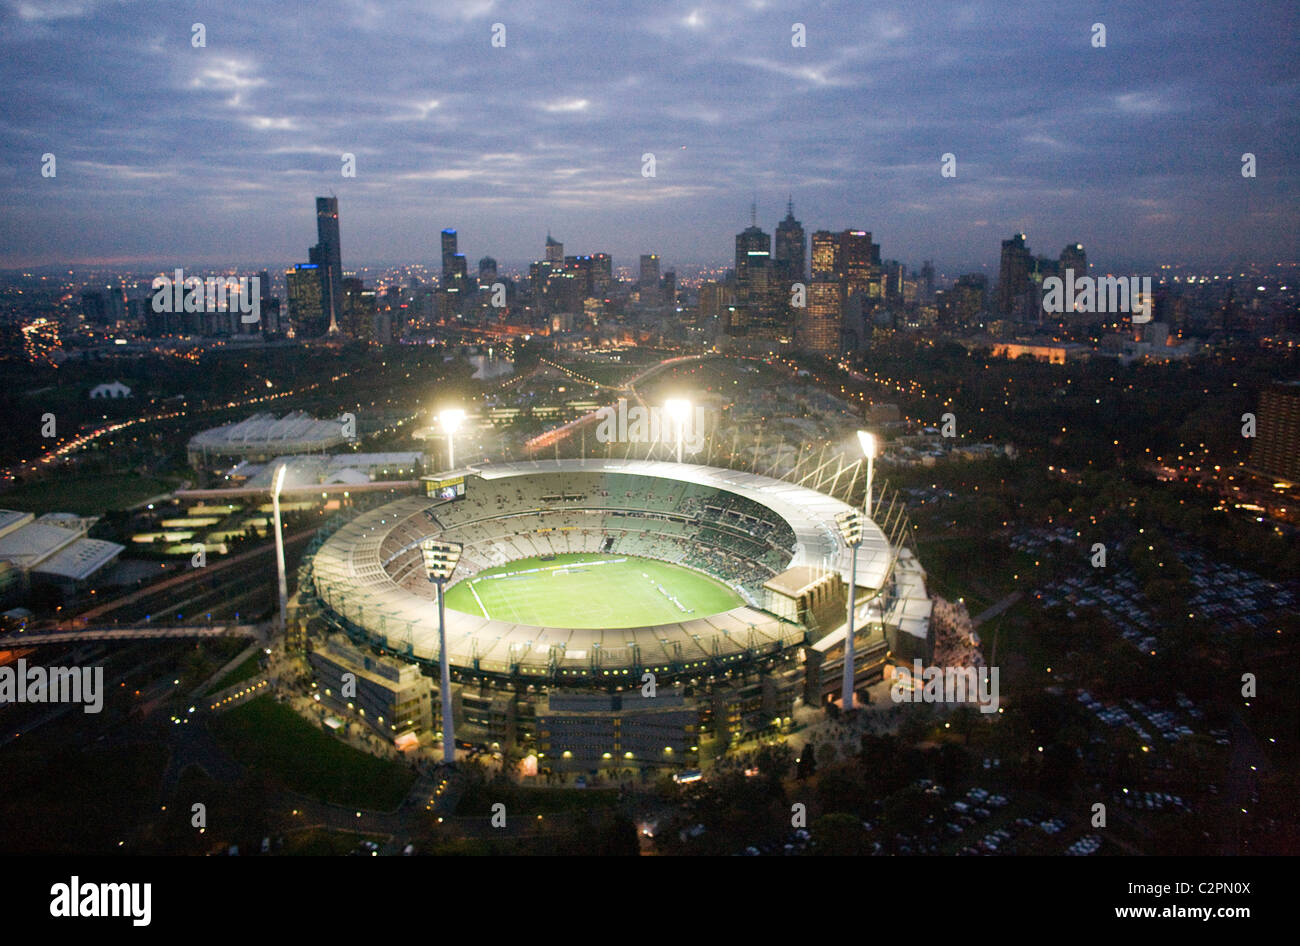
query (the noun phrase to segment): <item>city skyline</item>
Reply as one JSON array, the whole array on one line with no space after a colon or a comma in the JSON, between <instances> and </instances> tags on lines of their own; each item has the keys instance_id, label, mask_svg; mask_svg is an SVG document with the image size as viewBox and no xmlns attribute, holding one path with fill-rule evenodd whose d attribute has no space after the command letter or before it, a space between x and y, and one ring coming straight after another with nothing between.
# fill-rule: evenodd
<instances>
[{"instance_id":1,"label":"city skyline","mask_svg":"<svg viewBox=\"0 0 1300 946\"><path fill-rule=\"evenodd\" d=\"M149 4L126 8L30 2L6 8L2 74L15 92L0 138L9 174L0 185L0 267L232 262L297 259L312 196L335 195L347 220L349 258L360 261L439 259L439 230L457 228L468 259L487 253L506 263L537 258L538 235L551 231L578 253L610 252L617 262L656 252L667 262L722 262L756 200L762 229L772 231L791 195L806 230L865 227L897 260L953 272L996 269L998 241L1018 231L1046 249L1081 241L1104 265L1134 269L1178 261L1209 267L1293 258L1296 234L1294 76L1285 38L1295 12L1281 3L1242 23L1226 3L1198 3L1174 20L1152 21L1137 12L1030 3L1012 13L994 4L894 6L863 14L850 4L669 4L650 11L627 3L555 12L483 1L447 12L397 4L380 15L365 4L324 4L292 33L264 13L237 8L163 17ZM1255 154L1257 177L1243 178L1241 154ZM956 178L940 175L942 155L955 155ZM192 21L204 21L204 47L192 46ZM1106 47L1093 46L1095 22L1106 25ZM341 174L344 153L355 156L356 177ZM55 177L41 176L44 154L57 160ZM654 154L654 177L643 177L646 154ZM500 22L505 46L491 44Z\"/></svg>"}]
</instances>

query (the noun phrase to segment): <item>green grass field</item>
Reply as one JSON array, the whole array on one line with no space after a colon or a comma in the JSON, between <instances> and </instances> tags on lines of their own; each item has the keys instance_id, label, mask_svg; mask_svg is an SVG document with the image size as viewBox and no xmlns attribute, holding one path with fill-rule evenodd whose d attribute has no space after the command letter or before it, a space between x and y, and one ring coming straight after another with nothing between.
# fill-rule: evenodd
<instances>
[{"instance_id":1,"label":"green grass field","mask_svg":"<svg viewBox=\"0 0 1300 946\"><path fill-rule=\"evenodd\" d=\"M327 802L379 811L392 811L403 801L415 778L406 765L373 757L341 742L267 695L258 697L226 713L211 718L208 725L216 737L240 763L264 770L272 779L290 789Z\"/></svg>"},{"instance_id":2,"label":"green grass field","mask_svg":"<svg viewBox=\"0 0 1300 946\"><path fill-rule=\"evenodd\" d=\"M634 556L569 553L544 562L539 558L522 559L484 571L447 589L447 607L458 611L523 624L580 628L621 628L665 624L709 616L744 604L739 595L725 584L688 568Z\"/></svg>"}]
</instances>

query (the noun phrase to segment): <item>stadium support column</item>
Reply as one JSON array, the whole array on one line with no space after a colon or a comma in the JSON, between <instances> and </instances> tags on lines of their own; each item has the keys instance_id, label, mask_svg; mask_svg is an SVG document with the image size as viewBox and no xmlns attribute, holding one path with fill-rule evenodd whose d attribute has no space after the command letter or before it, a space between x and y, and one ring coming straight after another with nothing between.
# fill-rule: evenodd
<instances>
[{"instance_id":1,"label":"stadium support column","mask_svg":"<svg viewBox=\"0 0 1300 946\"><path fill-rule=\"evenodd\" d=\"M272 493L273 515L273 526L275 535L280 633L287 634L287 585L280 503L280 495L287 470L287 464L280 464L273 475Z\"/></svg>"}]
</instances>

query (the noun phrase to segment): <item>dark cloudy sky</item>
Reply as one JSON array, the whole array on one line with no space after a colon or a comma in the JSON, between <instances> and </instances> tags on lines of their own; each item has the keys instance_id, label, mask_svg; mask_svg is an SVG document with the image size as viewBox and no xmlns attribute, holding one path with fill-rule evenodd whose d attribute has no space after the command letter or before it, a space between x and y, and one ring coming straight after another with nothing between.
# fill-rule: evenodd
<instances>
[{"instance_id":1,"label":"dark cloudy sky","mask_svg":"<svg viewBox=\"0 0 1300 946\"><path fill-rule=\"evenodd\" d=\"M539 257L548 226L570 253L609 251L622 266L653 250L670 263L725 261L756 193L760 224L771 233L790 192L806 229L860 227L873 231L885 255L916 265L929 256L946 272L996 263L1000 239L1023 229L1034 251L1052 255L1078 239L1101 266L1295 259L1298 250L1299 71L1296 0L1164 3L728 0L558 2L330 0L309 3L4 0L0 16L0 267L66 262L220 263L302 260L315 237L313 197L338 194L344 263L437 259L438 230L455 226L472 267L481 254L519 261ZM1241 153L1257 155L1258 178L1241 177ZM342 152L356 154L357 177L340 176ZM41 178L41 155L56 154L57 178ZM957 178L939 174L942 153L956 154ZM1105 23L1107 48L1090 46L1092 23ZM641 177L642 153L656 155L657 177ZM206 49L190 45L195 21L206 25ZM806 25L807 48L790 44L795 22ZM506 48L490 45L497 22L506 25Z\"/></svg>"}]
</instances>

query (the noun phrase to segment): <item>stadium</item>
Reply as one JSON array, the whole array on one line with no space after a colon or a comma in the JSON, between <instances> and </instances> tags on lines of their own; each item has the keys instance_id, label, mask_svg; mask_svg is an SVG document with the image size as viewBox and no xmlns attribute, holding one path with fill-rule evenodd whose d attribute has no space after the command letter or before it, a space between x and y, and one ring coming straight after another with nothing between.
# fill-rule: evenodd
<instances>
[{"instance_id":1,"label":"stadium","mask_svg":"<svg viewBox=\"0 0 1300 946\"><path fill-rule=\"evenodd\" d=\"M424 480L422 494L385 503L341 525L312 551L300 576L300 605L310 632L343 635L379 654L422 666L436 693L439 656L437 594L424 569L420 545L427 537L460 544L464 550L446 591L446 633L458 737L467 744L506 746L588 765L598 758L688 765L702 740L731 740L787 721L797 704L819 705L837 696L842 672L848 580L856 584L855 686L881 678L886 661L928 657L930 603L901 502L880 501L875 521L867 521L852 573L852 551L841 536L835 517L851 509L845 502L804 485L737 470L650 460L561 459L473 466ZM645 699L643 681L654 679L656 697Z\"/></svg>"}]
</instances>

